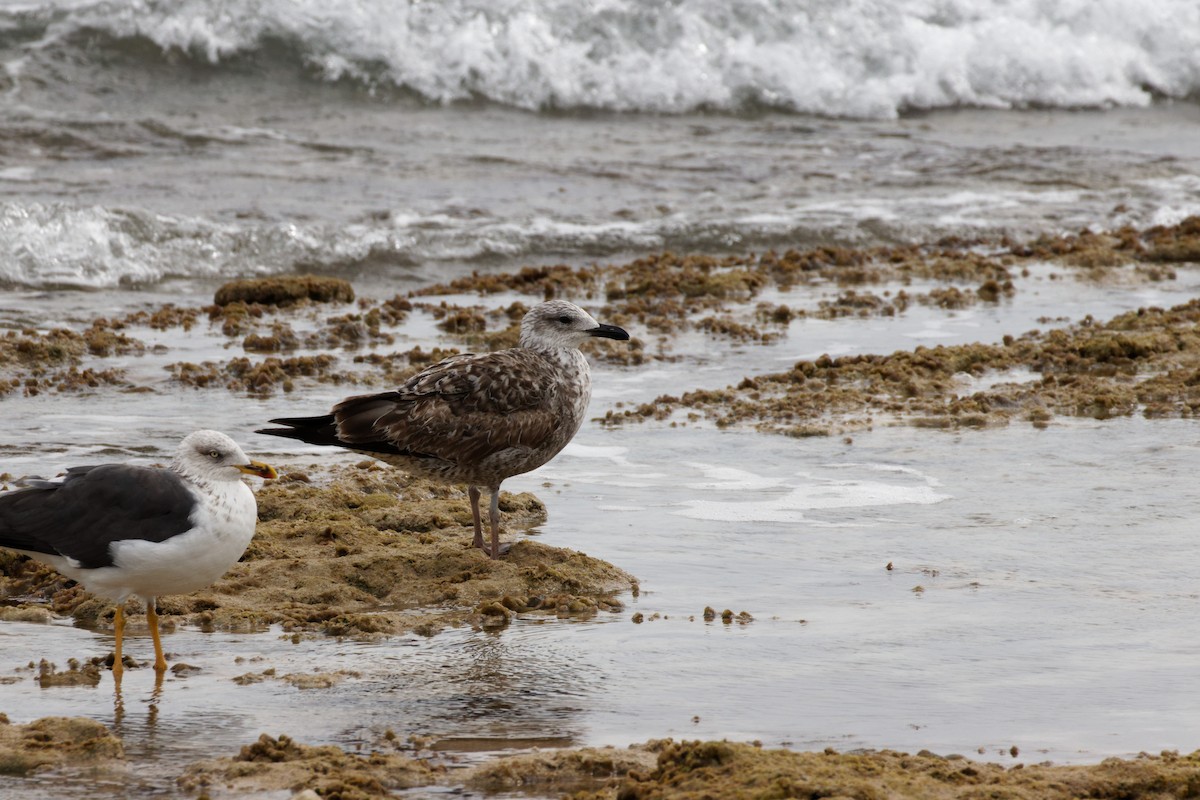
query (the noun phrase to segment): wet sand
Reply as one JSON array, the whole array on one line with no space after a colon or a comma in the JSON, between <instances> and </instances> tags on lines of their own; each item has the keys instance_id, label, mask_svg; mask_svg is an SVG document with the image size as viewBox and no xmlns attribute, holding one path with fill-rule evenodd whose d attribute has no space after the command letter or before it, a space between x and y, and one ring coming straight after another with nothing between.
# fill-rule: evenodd
<instances>
[{"instance_id":1,"label":"wet sand","mask_svg":"<svg viewBox=\"0 0 1200 800\"><path fill-rule=\"evenodd\" d=\"M826 249L738 258L657 256L604 268L547 267L469 279L388 300L357 299L358 312L325 317L323 303L349 301L348 287L270 282L232 287L206 308L164 308L142 316L93 320L83 331L13 332L0 340L5 392L16 393L163 392L106 360L148 349L130 330L208 325L248 352L280 352L254 365L243 355L197 364L174 362L170 391L232 391L267 396L322 382L346 389L392 382L450 351L367 352L344 358L347 342L391 345L394 326L419 308L467 349L510 345L524 302L491 311L459 301L462 294L504 292L535 300L555 293L604 299L606 317L651 333L627 349L598 349L592 356L628 368L676 357L672 341L695 333L735 341L768 341L800 317L895 315L914 303L949 312L971 304L1007 302L1029 264L1050 264L1057 279L1131 285L1174 280L1172 265L1200 259L1200 222L1189 220L1173 228L1017 244L972 242L864 251ZM499 563L470 548L470 516L464 492L409 478L370 460L348 465L282 464L281 477L259 490L260 528L244 559L210 590L160 601L166 624L210 630L262 630L273 624L292 637L379 638L414 632L428 637L452 627L502 628L518 614L568 619L624 612L622 597L637 591L637 579L616 566L577 552L524 539ZM1138 412L1150 418L1193 416L1198 406L1200 300L1168 309L1146 308L1104 320L1047 320L1039 331L1014 331L1000 343L923 347L887 354L802 360L789 369L610 412L602 421L613 426L652 419L683 426L707 416L718 424L796 436L844 434L891 422L938 428L982 428L1022 421L1040 427L1059 414L1104 419ZM417 742L382 739L367 754L304 744L304 731L282 731L190 767L179 776L179 790L188 797L311 788L322 796L379 797L406 787L467 785L484 792L525 790L539 796L699 798L719 784L722 797L799 796L834 793L855 797L1113 797L1182 791L1200 777L1200 759L1172 754L1079 767L1009 766L932 755L799 753L744 744L651 742L629 750L577 749L494 759L468 772ZM0 773L17 775L124 761L119 741L88 720L47 720L1 727ZM51 613L100 630L111 624L113 608L20 556L0 556L0 593L9 599L3 618L44 622ZM532 494L504 494L501 505L506 531L536 524L545 516L545 502ZM789 308L770 293L806 282L840 287L836 298L811 308ZM95 686L100 664L29 667L51 685ZM241 676L245 685L279 680L304 688L328 687L349 676L335 672L300 676L251 669ZM46 754L82 752L81 761Z\"/></svg>"},{"instance_id":2,"label":"wet sand","mask_svg":"<svg viewBox=\"0 0 1200 800\"><path fill-rule=\"evenodd\" d=\"M1192 796L1200 771L1200 753L1141 754L1135 759L1110 758L1090 767L1017 762L1009 766L923 751L802 752L764 748L758 743L657 740L625 748L549 749L493 758L478 766L460 767L415 743L387 737L368 753L353 753L334 746L308 746L287 735L263 735L234 754L196 762L175 778L180 794L187 797L230 798L264 795L355 800L396 797L398 792L415 789L489 795L567 798L571 800L747 800L796 797L897 798L1011 798L1017 800L1160 798ZM126 768L121 742L104 725L85 718L56 717L17 726L0 717L0 776L19 777L46 770L112 776Z\"/></svg>"},{"instance_id":3,"label":"wet sand","mask_svg":"<svg viewBox=\"0 0 1200 800\"><path fill-rule=\"evenodd\" d=\"M530 790L582 800L676 800L840 797L870 800L877 798L995 798L1062 800L1085 797L1107 800L1134 797L1186 797L1200 774L1200 753L1184 756L1174 753L1142 756L1134 760L1110 759L1094 767L1058 767L1045 764L1002 766L953 755L945 757L924 751L913 755L891 751L839 753L831 749L818 753L801 753L741 743L660 740L626 750L577 751L562 754L504 759L475 771L469 784L487 790ZM571 792L571 786L591 783L592 787Z\"/></svg>"},{"instance_id":4,"label":"wet sand","mask_svg":"<svg viewBox=\"0 0 1200 800\"><path fill-rule=\"evenodd\" d=\"M124 756L122 744L104 725L86 718L47 717L22 725L11 723L6 716L0 714L0 776L24 776L38 771L56 768L85 770L121 762Z\"/></svg>"}]
</instances>

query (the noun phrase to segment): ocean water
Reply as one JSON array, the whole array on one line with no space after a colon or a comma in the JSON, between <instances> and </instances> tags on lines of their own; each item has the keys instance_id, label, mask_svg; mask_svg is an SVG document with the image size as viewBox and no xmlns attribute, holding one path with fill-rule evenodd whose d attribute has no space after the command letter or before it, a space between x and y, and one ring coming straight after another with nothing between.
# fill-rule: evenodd
<instances>
[{"instance_id":1,"label":"ocean water","mask_svg":"<svg viewBox=\"0 0 1200 800\"><path fill-rule=\"evenodd\" d=\"M1186 0L1069 2L551 2L105 2L0 2L0 328L69 326L169 302L201 304L228 278L310 271L349 278L361 296L383 298L462 275L552 263L614 263L663 250L711 253L1046 234L1175 223L1200 209L1200 6ZM752 739L804 748L899 747L994 758L1075 761L1200 745L1192 680L1199 663L1192 479L1199 440L1191 422L1134 419L951 433L880 426L843 439L798 440L697 426L586 427L559 460L505 487L537 492L549 505L550 521L527 534L610 560L640 577L642 591L625 612L583 624L522 620L500 633L466 632L373 644L177 631L166 646L202 671L153 691L141 670L127 677L124 693L0 683L0 710L17 722L52 713L90 715L122 730L137 777L117 780L112 796L165 793L181 767L204 755L230 754L265 730L313 743L371 744L387 729L501 749L539 740L620 745L660 736ZM269 399L171 385L165 364L230 357L225 338L200 327L191 332L128 331L168 351L112 360L155 392L1 397L0 468L40 473L107 457L162 458L188 427L220 427L269 461L311 461L319 453L252 434L267 418L325 408L346 390L311 384ZM815 356L997 339L1057 320L1184 302L1200 294L1200 269L1182 263L1172 281L1134 286L1056 281L1035 267L1010 302L949 312L917 306L892 319L798 320L770 346L691 337L678 343L679 362L597 367L592 413L689 387L717 388ZM65 625L0 624L0 674L43 655L58 661L108 652L109 635ZM304 696L285 684L237 686L238 655L291 671L357 669L362 677ZM418 313L399 331L404 346L450 344ZM706 605L753 614L751 624L704 623ZM814 286L778 300L811 308L834 289Z\"/></svg>"},{"instance_id":2,"label":"ocean water","mask_svg":"<svg viewBox=\"0 0 1200 800\"><path fill-rule=\"evenodd\" d=\"M178 278L206 280L307 269L403 286L463 271L531 263L617 259L653 250L739 251L830 242L862 243L921 240L981 230L1028 234L1093 227L1170 223L1198 210L1200 8L1188 0L1077 2L765 2L445 3L293 2L107 2L0 2L0 280L16 286L114 289Z\"/></svg>"}]
</instances>

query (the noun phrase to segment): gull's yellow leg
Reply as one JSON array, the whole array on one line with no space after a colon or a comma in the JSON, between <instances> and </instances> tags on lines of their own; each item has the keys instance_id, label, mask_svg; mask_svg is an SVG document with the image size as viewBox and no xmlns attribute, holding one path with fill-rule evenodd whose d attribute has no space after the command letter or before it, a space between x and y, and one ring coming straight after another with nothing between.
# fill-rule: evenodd
<instances>
[{"instance_id":1,"label":"gull's yellow leg","mask_svg":"<svg viewBox=\"0 0 1200 800\"><path fill-rule=\"evenodd\" d=\"M147 621L150 628L152 638L156 657L154 667L157 673L162 674L167 668L167 664L164 656L160 637L158 616L156 610L156 600L153 596L146 598L146 611Z\"/></svg>"},{"instance_id":2,"label":"gull's yellow leg","mask_svg":"<svg viewBox=\"0 0 1200 800\"><path fill-rule=\"evenodd\" d=\"M119 602L116 607L114 622L115 642L114 660L112 670L115 679L119 680L123 672L122 651L122 644L125 622L123 611L123 603Z\"/></svg>"}]
</instances>

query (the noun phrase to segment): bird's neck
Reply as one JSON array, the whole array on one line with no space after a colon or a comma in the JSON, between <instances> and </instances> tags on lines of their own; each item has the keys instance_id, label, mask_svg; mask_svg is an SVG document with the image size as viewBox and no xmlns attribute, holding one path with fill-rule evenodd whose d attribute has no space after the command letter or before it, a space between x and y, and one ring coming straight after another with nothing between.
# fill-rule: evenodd
<instances>
[{"instance_id":1,"label":"bird's neck","mask_svg":"<svg viewBox=\"0 0 1200 800\"><path fill-rule=\"evenodd\" d=\"M578 348L571 347L533 347L526 348L538 353L560 367L566 374L589 375L589 366L585 357Z\"/></svg>"},{"instance_id":2,"label":"bird's neck","mask_svg":"<svg viewBox=\"0 0 1200 800\"><path fill-rule=\"evenodd\" d=\"M170 470L174 472L185 481L206 491L220 491L236 483L241 483L240 479L231 481L223 476L219 477L211 474L198 474L194 471L185 469L178 462L172 462L169 466Z\"/></svg>"}]
</instances>

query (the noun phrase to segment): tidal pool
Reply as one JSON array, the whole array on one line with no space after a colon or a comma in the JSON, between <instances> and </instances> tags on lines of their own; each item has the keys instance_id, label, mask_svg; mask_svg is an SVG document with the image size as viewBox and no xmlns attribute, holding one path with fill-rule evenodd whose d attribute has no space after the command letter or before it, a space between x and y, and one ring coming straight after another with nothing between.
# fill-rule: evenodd
<instances>
[{"instance_id":1,"label":"tidal pool","mask_svg":"<svg viewBox=\"0 0 1200 800\"><path fill-rule=\"evenodd\" d=\"M1200 442L1190 422L1128 420L1058 422L1044 430L1021 426L956 434L901 427L878 428L854 439L795 439L697 429L593 430L540 472L513 481L513 489L538 491L550 508L550 520L526 535L609 559L638 576L641 589L622 612L575 623L527 615L501 631L452 630L430 638L403 636L377 642L181 630L165 637L173 661L200 667L155 689L149 669L130 672L117 699L107 672L98 688L39 688L25 663L102 655L111 648L111 635L62 624L0 624L4 658L0 705L14 721L56 714L90 716L113 726L125 742L130 766L113 791L165 792L188 762L236 750L262 732L286 733L303 742L370 748L388 734L419 737L427 748L468 755L536 746L627 744L659 737L749 740L801 749L897 748L1009 761L1014 744L1025 759L1077 762L1189 746L1200 737L1200 715L1191 680L1200 656L1193 574L1198 566L1186 489ZM334 673L329 688L299 688L282 676ZM269 670L271 677L241 686L234 678ZM726 608L754 620L722 622ZM146 636L133 635L132 653L149 647Z\"/></svg>"}]
</instances>

